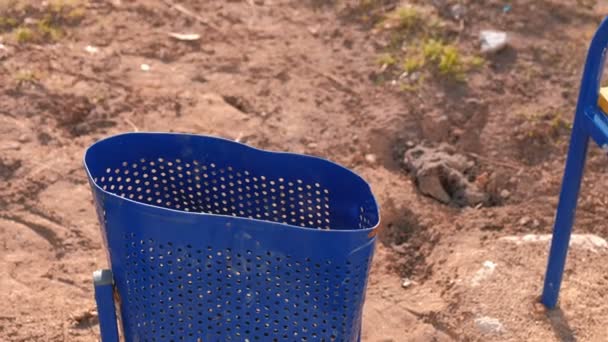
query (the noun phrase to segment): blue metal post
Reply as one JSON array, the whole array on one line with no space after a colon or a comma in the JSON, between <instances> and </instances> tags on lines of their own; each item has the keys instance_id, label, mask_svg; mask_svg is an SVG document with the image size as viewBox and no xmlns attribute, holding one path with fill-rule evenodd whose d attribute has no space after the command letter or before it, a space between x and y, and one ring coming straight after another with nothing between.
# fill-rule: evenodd
<instances>
[{"instance_id":1,"label":"blue metal post","mask_svg":"<svg viewBox=\"0 0 608 342\"><path fill-rule=\"evenodd\" d=\"M562 187L555 220L553 236L547 270L542 298L542 303L549 308L554 308L557 302L571 234L581 182L583 174L588 144L588 136L580 126L582 125L575 121L571 138Z\"/></svg>"},{"instance_id":2,"label":"blue metal post","mask_svg":"<svg viewBox=\"0 0 608 342\"><path fill-rule=\"evenodd\" d=\"M95 297L96 301L99 320L101 339L102 342L118 342L119 340L116 315L114 302L113 277L111 270L96 270L94 274Z\"/></svg>"},{"instance_id":3,"label":"blue metal post","mask_svg":"<svg viewBox=\"0 0 608 342\"><path fill-rule=\"evenodd\" d=\"M588 143L592 131L597 131L593 126L595 122L590 113L597 113L597 107L598 95L608 41L608 19L603 20L590 45L584 72L575 116L564 176L556 216L552 241L541 302L547 307L551 309L556 306L565 265L581 182L583 175ZM602 145L605 143L605 137L598 137L594 136L594 140Z\"/></svg>"}]
</instances>

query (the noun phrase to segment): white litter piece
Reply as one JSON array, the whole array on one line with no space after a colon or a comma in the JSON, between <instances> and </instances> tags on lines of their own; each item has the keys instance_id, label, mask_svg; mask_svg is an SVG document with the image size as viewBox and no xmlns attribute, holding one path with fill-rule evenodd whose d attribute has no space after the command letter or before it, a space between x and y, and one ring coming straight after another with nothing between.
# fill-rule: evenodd
<instances>
[{"instance_id":1,"label":"white litter piece","mask_svg":"<svg viewBox=\"0 0 608 342\"><path fill-rule=\"evenodd\" d=\"M170 33L167 34L171 37L181 41L195 41L200 39L201 38L199 34L191 33L186 34L170 32Z\"/></svg>"},{"instance_id":2,"label":"white litter piece","mask_svg":"<svg viewBox=\"0 0 608 342\"><path fill-rule=\"evenodd\" d=\"M150 68L151 70L150 65L146 64L141 64L140 68L141 68L142 71L146 71L146 72L150 70Z\"/></svg>"},{"instance_id":3,"label":"white litter piece","mask_svg":"<svg viewBox=\"0 0 608 342\"><path fill-rule=\"evenodd\" d=\"M597 252L601 250L608 250L608 243L605 239L593 234L571 234L570 245L572 247L576 247L594 252ZM520 245L526 243L548 243L552 238L552 234L529 234L521 236L507 236L499 238L499 240L511 242Z\"/></svg>"},{"instance_id":4,"label":"white litter piece","mask_svg":"<svg viewBox=\"0 0 608 342\"><path fill-rule=\"evenodd\" d=\"M508 42L508 37L507 33L502 31L485 30L480 32L481 50L482 53L492 53L497 52L505 48Z\"/></svg>"},{"instance_id":5,"label":"white litter piece","mask_svg":"<svg viewBox=\"0 0 608 342\"><path fill-rule=\"evenodd\" d=\"M85 47L85 51L91 54L94 54L98 52L99 50L100 49L94 46L88 45Z\"/></svg>"},{"instance_id":6,"label":"white litter piece","mask_svg":"<svg viewBox=\"0 0 608 342\"><path fill-rule=\"evenodd\" d=\"M494 262L490 261L485 261L482 266L482 268L477 271L471 279L471 285L474 287L480 286L481 282L488 278L493 274L495 270L497 265Z\"/></svg>"},{"instance_id":7,"label":"white litter piece","mask_svg":"<svg viewBox=\"0 0 608 342\"><path fill-rule=\"evenodd\" d=\"M413 285L413 281L408 278L404 278L402 282L402 287L404 288L408 288L412 286Z\"/></svg>"}]
</instances>

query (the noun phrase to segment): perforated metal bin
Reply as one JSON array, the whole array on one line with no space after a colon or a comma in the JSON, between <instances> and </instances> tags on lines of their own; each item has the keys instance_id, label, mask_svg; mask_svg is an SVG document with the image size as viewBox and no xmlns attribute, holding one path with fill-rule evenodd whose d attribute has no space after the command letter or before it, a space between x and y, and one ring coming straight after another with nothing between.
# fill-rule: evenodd
<instances>
[{"instance_id":1,"label":"perforated metal bin","mask_svg":"<svg viewBox=\"0 0 608 342\"><path fill-rule=\"evenodd\" d=\"M375 243L374 230L379 222L379 209L368 184L353 172L326 160L302 155L264 151L228 140L198 135L151 133L129 133L108 138L92 145L86 152L85 161L110 262L122 333L127 341L354 341L360 337L361 318L368 273ZM97 296L100 312L114 305L104 300ZM116 328L106 324L113 319L104 319L102 334Z\"/></svg>"}]
</instances>

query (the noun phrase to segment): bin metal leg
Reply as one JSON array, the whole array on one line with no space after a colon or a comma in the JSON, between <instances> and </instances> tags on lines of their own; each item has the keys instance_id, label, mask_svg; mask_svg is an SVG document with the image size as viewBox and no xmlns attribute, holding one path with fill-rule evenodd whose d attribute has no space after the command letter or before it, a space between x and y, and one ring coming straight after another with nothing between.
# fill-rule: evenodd
<instances>
[{"instance_id":1,"label":"bin metal leg","mask_svg":"<svg viewBox=\"0 0 608 342\"><path fill-rule=\"evenodd\" d=\"M95 296L99 320L101 339L102 342L118 342L119 340L116 314L114 300L113 275L111 270L96 270L93 275L95 291Z\"/></svg>"},{"instance_id":2,"label":"bin metal leg","mask_svg":"<svg viewBox=\"0 0 608 342\"><path fill-rule=\"evenodd\" d=\"M589 138L575 123L570 144L556 216L553 235L545 280L543 293L541 301L546 306L551 309L555 307L557 303L559 293L568 250L581 182L583 174Z\"/></svg>"}]
</instances>

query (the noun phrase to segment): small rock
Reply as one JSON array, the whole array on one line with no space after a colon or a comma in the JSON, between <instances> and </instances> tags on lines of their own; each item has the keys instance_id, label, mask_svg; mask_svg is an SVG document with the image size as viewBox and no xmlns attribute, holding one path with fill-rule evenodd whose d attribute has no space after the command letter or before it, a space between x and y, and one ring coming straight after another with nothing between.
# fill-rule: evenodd
<instances>
[{"instance_id":1,"label":"small rock","mask_svg":"<svg viewBox=\"0 0 608 342\"><path fill-rule=\"evenodd\" d=\"M317 25L317 26L308 27L308 31L315 37L317 37L320 29L320 26Z\"/></svg>"},{"instance_id":2,"label":"small rock","mask_svg":"<svg viewBox=\"0 0 608 342\"><path fill-rule=\"evenodd\" d=\"M504 328L502 323L498 319L486 316L482 316L484 317L479 317L475 319L475 323L480 331L485 334L497 334L503 332Z\"/></svg>"},{"instance_id":3,"label":"small rock","mask_svg":"<svg viewBox=\"0 0 608 342\"><path fill-rule=\"evenodd\" d=\"M94 309L90 309L71 316L72 322L74 326L83 328L98 324L99 320L97 311Z\"/></svg>"},{"instance_id":4,"label":"small rock","mask_svg":"<svg viewBox=\"0 0 608 342\"><path fill-rule=\"evenodd\" d=\"M402 287L404 288L408 288L413 285L413 281L408 278L404 278L402 282Z\"/></svg>"},{"instance_id":5,"label":"small rock","mask_svg":"<svg viewBox=\"0 0 608 342\"><path fill-rule=\"evenodd\" d=\"M466 13L466 8L464 5L460 4L453 4L455 5L451 6L450 11L451 16L455 19L458 20L462 19Z\"/></svg>"},{"instance_id":6,"label":"small rock","mask_svg":"<svg viewBox=\"0 0 608 342\"><path fill-rule=\"evenodd\" d=\"M531 219L529 217L525 216L523 217L519 220L519 224L520 226L524 226L529 225L527 224L531 222Z\"/></svg>"},{"instance_id":7,"label":"small rock","mask_svg":"<svg viewBox=\"0 0 608 342\"><path fill-rule=\"evenodd\" d=\"M538 228L540 225L540 223L538 219L534 219L532 222L532 227L534 228Z\"/></svg>"},{"instance_id":8,"label":"small rock","mask_svg":"<svg viewBox=\"0 0 608 342\"><path fill-rule=\"evenodd\" d=\"M507 189L503 189L500 193L501 198L506 199L508 199L509 198L511 194Z\"/></svg>"},{"instance_id":9,"label":"small rock","mask_svg":"<svg viewBox=\"0 0 608 342\"><path fill-rule=\"evenodd\" d=\"M375 154L367 154L365 155L365 159L368 163L372 164L376 164L377 160L377 158Z\"/></svg>"},{"instance_id":10,"label":"small rock","mask_svg":"<svg viewBox=\"0 0 608 342\"><path fill-rule=\"evenodd\" d=\"M89 45L88 44L85 48L85 51L91 54L94 54L98 52L100 50L97 47Z\"/></svg>"},{"instance_id":11,"label":"small rock","mask_svg":"<svg viewBox=\"0 0 608 342\"><path fill-rule=\"evenodd\" d=\"M494 53L499 51L506 47L508 40L508 36L506 32L489 30L485 30L480 32L481 50L482 53Z\"/></svg>"},{"instance_id":12,"label":"small rock","mask_svg":"<svg viewBox=\"0 0 608 342\"><path fill-rule=\"evenodd\" d=\"M147 64L141 64L140 68L141 68L142 71L148 71L150 70L150 66Z\"/></svg>"},{"instance_id":13,"label":"small rock","mask_svg":"<svg viewBox=\"0 0 608 342\"><path fill-rule=\"evenodd\" d=\"M444 178L442 169L437 167L433 167L420 171L416 176L417 181L419 190L424 194L430 196L443 203L448 203L452 200L449 194L445 189L442 180Z\"/></svg>"},{"instance_id":14,"label":"small rock","mask_svg":"<svg viewBox=\"0 0 608 342\"><path fill-rule=\"evenodd\" d=\"M401 254L407 254L408 250L410 247L410 246L407 242L399 245L393 245L392 247L395 252Z\"/></svg>"},{"instance_id":15,"label":"small rock","mask_svg":"<svg viewBox=\"0 0 608 342\"><path fill-rule=\"evenodd\" d=\"M18 137L18 141L22 143L29 142L31 140L29 136L26 134L22 134Z\"/></svg>"}]
</instances>

